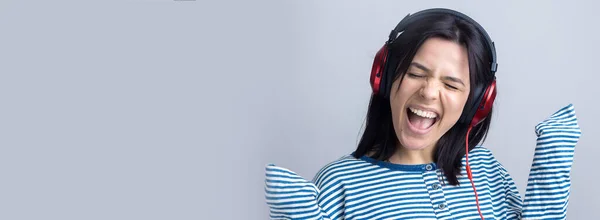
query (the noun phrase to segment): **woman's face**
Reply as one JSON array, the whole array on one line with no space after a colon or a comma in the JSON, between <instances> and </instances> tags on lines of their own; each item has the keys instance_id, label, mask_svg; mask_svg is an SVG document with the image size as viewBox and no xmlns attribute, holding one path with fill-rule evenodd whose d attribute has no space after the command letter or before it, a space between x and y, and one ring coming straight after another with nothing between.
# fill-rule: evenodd
<instances>
[{"instance_id":1,"label":"woman's face","mask_svg":"<svg viewBox=\"0 0 600 220\"><path fill-rule=\"evenodd\" d=\"M466 48L454 42L439 38L428 38L418 50L402 80L401 85L399 79L393 82L390 100L394 128L401 146L408 150L432 149L440 138L456 123L461 115L470 91L469 65Z\"/></svg>"}]
</instances>

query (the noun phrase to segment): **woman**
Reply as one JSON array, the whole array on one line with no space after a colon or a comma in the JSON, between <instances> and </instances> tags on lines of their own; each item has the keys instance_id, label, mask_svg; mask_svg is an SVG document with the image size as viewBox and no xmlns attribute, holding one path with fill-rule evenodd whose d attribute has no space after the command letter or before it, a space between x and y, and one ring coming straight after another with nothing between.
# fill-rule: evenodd
<instances>
[{"instance_id":1,"label":"woman","mask_svg":"<svg viewBox=\"0 0 600 220\"><path fill-rule=\"evenodd\" d=\"M574 148L580 134L572 105L568 105L537 126L538 143L530 175L525 201L520 196L513 180L504 167L494 157L490 150L477 145L484 141L491 122L491 110L495 94L495 49L485 30L467 16L448 9L430 9L408 16L401 21L377 56L371 77L373 92L368 110L365 130L356 151L324 166L310 183L290 171L270 164L267 168L266 196L272 218L291 219L527 219L565 219L570 188L570 170Z\"/></svg>"}]
</instances>

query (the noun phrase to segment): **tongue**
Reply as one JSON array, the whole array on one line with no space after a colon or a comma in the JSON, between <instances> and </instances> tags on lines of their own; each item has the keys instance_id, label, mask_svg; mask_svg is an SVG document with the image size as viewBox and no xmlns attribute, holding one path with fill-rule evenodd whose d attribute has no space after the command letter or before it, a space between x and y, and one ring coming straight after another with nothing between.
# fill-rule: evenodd
<instances>
[{"instance_id":1,"label":"tongue","mask_svg":"<svg viewBox=\"0 0 600 220\"><path fill-rule=\"evenodd\" d=\"M429 118L421 117L409 111L409 113L408 114L410 123L417 128L420 129L424 130L432 126L435 121L434 119Z\"/></svg>"}]
</instances>

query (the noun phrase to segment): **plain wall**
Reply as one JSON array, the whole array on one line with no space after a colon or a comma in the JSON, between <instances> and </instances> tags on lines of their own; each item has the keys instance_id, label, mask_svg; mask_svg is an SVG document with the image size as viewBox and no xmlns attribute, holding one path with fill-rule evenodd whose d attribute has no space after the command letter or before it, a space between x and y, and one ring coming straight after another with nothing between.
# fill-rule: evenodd
<instances>
[{"instance_id":1,"label":"plain wall","mask_svg":"<svg viewBox=\"0 0 600 220\"><path fill-rule=\"evenodd\" d=\"M447 7L463 12L478 21L495 41L498 55L498 94L492 128L485 144L514 177L520 192L524 192L535 145L534 125L569 103L574 104L583 134L577 147L572 173L572 191L568 213L569 219L592 219L600 201L597 165L599 135L597 109L598 68L600 5L597 1L214 1L125 0L121 1L1 0L0 9L0 219L268 219L268 211L264 196L264 166L269 162L288 168L309 179L325 164L353 151L359 139L370 93L368 80L373 58L393 27L407 14L431 7Z\"/></svg>"}]
</instances>

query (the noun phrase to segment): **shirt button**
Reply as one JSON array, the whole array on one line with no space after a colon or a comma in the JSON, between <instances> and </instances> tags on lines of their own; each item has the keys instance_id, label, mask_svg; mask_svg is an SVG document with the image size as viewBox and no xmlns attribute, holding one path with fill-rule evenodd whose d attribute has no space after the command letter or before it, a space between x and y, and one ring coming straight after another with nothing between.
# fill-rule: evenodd
<instances>
[{"instance_id":1,"label":"shirt button","mask_svg":"<svg viewBox=\"0 0 600 220\"><path fill-rule=\"evenodd\" d=\"M425 168L427 168L425 169L429 171L433 169L432 165L428 164L428 166L427 164Z\"/></svg>"},{"instance_id":2,"label":"shirt button","mask_svg":"<svg viewBox=\"0 0 600 220\"><path fill-rule=\"evenodd\" d=\"M434 190L438 190L440 187L440 185L438 184L433 184L433 188Z\"/></svg>"},{"instance_id":3,"label":"shirt button","mask_svg":"<svg viewBox=\"0 0 600 220\"><path fill-rule=\"evenodd\" d=\"M440 209L445 209L446 208L446 204L442 203L443 204L439 204L438 207Z\"/></svg>"}]
</instances>

